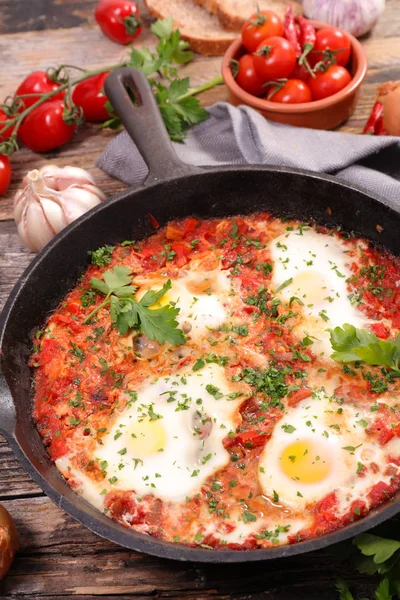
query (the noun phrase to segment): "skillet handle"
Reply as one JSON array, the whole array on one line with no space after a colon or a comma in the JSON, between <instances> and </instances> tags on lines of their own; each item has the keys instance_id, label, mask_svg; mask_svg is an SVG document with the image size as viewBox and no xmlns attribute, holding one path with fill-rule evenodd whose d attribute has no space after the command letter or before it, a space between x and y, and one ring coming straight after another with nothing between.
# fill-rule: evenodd
<instances>
[{"instance_id":1,"label":"skillet handle","mask_svg":"<svg viewBox=\"0 0 400 600\"><path fill-rule=\"evenodd\" d=\"M14 403L9 389L5 379L1 374L0 377L0 433L9 441L14 439L14 433L16 422L16 415Z\"/></svg>"},{"instance_id":2,"label":"skillet handle","mask_svg":"<svg viewBox=\"0 0 400 600\"><path fill-rule=\"evenodd\" d=\"M199 168L185 164L178 158L173 148L149 83L146 76L136 69L127 67L112 71L105 81L104 88L107 96L116 112L121 119L127 131L139 150L149 169L149 173L145 183L150 183L166 179L172 176L184 175L199 172Z\"/></svg>"}]
</instances>

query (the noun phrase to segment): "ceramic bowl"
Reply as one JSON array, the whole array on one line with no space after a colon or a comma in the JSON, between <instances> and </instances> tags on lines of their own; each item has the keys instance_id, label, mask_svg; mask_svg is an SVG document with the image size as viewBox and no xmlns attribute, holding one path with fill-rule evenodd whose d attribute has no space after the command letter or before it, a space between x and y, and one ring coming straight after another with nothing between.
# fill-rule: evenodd
<instances>
[{"instance_id":1,"label":"ceramic bowl","mask_svg":"<svg viewBox=\"0 0 400 600\"><path fill-rule=\"evenodd\" d=\"M255 109L269 120L301 127L326 130L333 129L348 119L352 114L357 103L361 85L366 74L367 68L367 60L363 47L354 36L347 34L351 42L352 52L348 68L352 76L352 81L339 92L330 97L309 103L287 104L277 103L253 96L242 89L236 82L231 72L230 63L232 59L237 60L247 52L240 39L233 42L227 50L223 58L222 67L222 75L230 94L229 101L235 105L247 105ZM319 22L311 21L316 29L330 26Z\"/></svg>"}]
</instances>

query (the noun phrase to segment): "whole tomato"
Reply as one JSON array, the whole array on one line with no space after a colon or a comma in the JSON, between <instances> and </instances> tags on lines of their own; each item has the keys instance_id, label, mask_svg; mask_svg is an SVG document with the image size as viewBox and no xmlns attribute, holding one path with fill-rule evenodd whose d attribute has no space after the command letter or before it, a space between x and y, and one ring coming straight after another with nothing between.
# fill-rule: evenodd
<instances>
[{"instance_id":1,"label":"whole tomato","mask_svg":"<svg viewBox=\"0 0 400 600\"><path fill-rule=\"evenodd\" d=\"M275 12L269 10L265 10L252 15L250 19L245 22L242 28L242 43L249 52L254 52L263 40L272 36L283 36L283 25L281 19Z\"/></svg>"},{"instance_id":2,"label":"whole tomato","mask_svg":"<svg viewBox=\"0 0 400 600\"><path fill-rule=\"evenodd\" d=\"M273 88L267 95L265 99L275 102L289 104L303 103L312 101L312 95L309 87L304 81L293 79L288 79L278 91L274 92Z\"/></svg>"},{"instance_id":3,"label":"whole tomato","mask_svg":"<svg viewBox=\"0 0 400 600\"><path fill-rule=\"evenodd\" d=\"M64 121L63 116L65 108L63 101L57 100L50 102L46 102L34 109L23 121L18 132L20 138L24 145L36 152L47 152L55 149L67 143L71 138L76 128L75 122L69 125Z\"/></svg>"},{"instance_id":4,"label":"whole tomato","mask_svg":"<svg viewBox=\"0 0 400 600\"><path fill-rule=\"evenodd\" d=\"M336 28L330 27L326 27L316 32L316 39L313 51L308 56L311 66L315 66L316 63L333 54L336 64L343 66L346 66L349 60L351 52L351 43L349 38L344 32Z\"/></svg>"},{"instance_id":5,"label":"whole tomato","mask_svg":"<svg viewBox=\"0 0 400 600\"><path fill-rule=\"evenodd\" d=\"M329 97L338 92L348 85L351 82L352 78L349 72L343 67L339 65L332 65L324 72L317 72L315 78L310 78L308 82L312 94L313 100L320 100Z\"/></svg>"},{"instance_id":6,"label":"whole tomato","mask_svg":"<svg viewBox=\"0 0 400 600\"><path fill-rule=\"evenodd\" d=\"M126 45L130 43L140 35L142 29L140 19L140 12L135 2L127 0L101 0L96 7L95 12L95 18L105 36L118 43Z\"/></svg>"},{"instance_id":7,"label":"whole tomato","mask_svg":"<svg viewBox=\"0 0 400 600\"><path fill-rule=\"evenodd\" d=\"M2 140L6 139L10 137L14 129L14 126L9 126L0 136L0 140ZM11 119L13 117L9 117L4 111L0 109L0 121L7 121ZM0 125L0 132L3 128L7 125Z\"/></svg>"},{"instance_id":8,"label":"whole tomato","mask_svg":"<svg viewBox=\"0 0 400 600\"><path fill-rule=\"evenodd\" d=\"M294 69L290 75L290 79L295 79L307 82L310 77L310 73L304 65L299 65L297 62L296 65Z\"/></svg>"},{"instance_id":9,"label":"whole tomato","mask_svg":"<svg viewBox=\"0 0 400 600\"><path fill-rule=\"evenodd\" d=\"M11 173L11 168L9 158L4 155L0 155L0 195L4 194L10 185L12 172Z\"/></svg>"},{"instance_id":10,"label":"whole tomato","mask_svg":"<svg viewBox=\"0 0 400 600\"><path fill-rule=\"evenodd\" d=\"M296 53L289 41L282 37L273 36L264 40L258 47L254 55L254 66L257 73L265 82L288 77L296 66Z\"/></svg>"},{"instance_id":11,"label":"whole tomato","mask_svg":"<svg viewBox=\"0 0 400 600\"><path fill-rule=\"evenodd\" d=\"M109 118L109 114L104 106L107 101L107 98L103 90L105 80L110 72L106 72L101 74L93 76L79 83L75 88L72 95L73 102L78 106L82 108L85 119L90 122L103 122Z\"/></svg>"},{"instance_id":12,"label":"whole tomato","mask_svg":"<svg viewBox=\"0 0 400 600\"><path fill-rule=\"evenodd\" d=\"M261 96L265 92L265 88L263 86L264 80L260 78L258 74L255 72L254 63L254 58L252 54L246 54L241 57L238 62L238 72L235 78L236 83L245 91L255 96Z\"/></svg>"},{"instance_id":13,"label":"whole tomato","mask_svg":"<svg viewBox=\"0 0 400 600\"><path fill-rule=\"evenodd\" d=\"M28 75L19 86L16 91L17 96L28 94L38 94L36 95L22 98L25 108L27 108L31 106L39 99L40 95L56 90L61 85L54 82L50 79L45 71L36 71ZM51 98L50 101L62 99L65 93L64 90Z\"/></svg>"}]
</instances>

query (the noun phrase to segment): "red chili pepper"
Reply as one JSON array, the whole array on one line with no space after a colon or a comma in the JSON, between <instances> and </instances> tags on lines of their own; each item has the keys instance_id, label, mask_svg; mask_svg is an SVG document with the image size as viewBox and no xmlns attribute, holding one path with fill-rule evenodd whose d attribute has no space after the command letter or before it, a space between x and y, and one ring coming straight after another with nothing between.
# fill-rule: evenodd
<instances>
[{"instance_id":1,"label":"red chili pepper","mask_svg":"<svg viewBox=\"0 0 400 600\"><path fill-rule=\"evenodd\" d=\"M316 39L316 32L314 27L309 20L301 16L297 16L295 20L298 25L299 25L300 29L300 34L299 38L301 46L304 50L304 44L310 44L314 46Z\"/></svg>"},{"instance_id":2,"label":"red chili pepper","mask_svg":"<svg viewBox=\"0 0 400 600\"><path fill-rule=\"evenodd\" d=\"M383 116L380 116L377 121L375 127L375 135L379 136L386 135L387 135L387 132L384 126L383 120Z\"/></svg>"},{"instance_id":3,"label":"red chili pepper","mask_svg":"<svg viewBox=\"0 0 400 600\"><path fill-rule=\"evenodd\" d=\"M292 7L289 3L286 10L283 23L284 29L284 35L286 38L294 48L297 56L301 56L301 48L296 29L296 27Z\"/></svg>"},{"instance_id":4,"label":"red chili pepper","mask_svg":"<svg viewBox=\"0 0 400 600\"><path fill-rule=\"evenodd\" d=\"M377 100L374 105L371 112L370 116L364 128L363 133L368 134L374 135L376 132L376 128L377 122L382 115L383 111L383 104Z\"/></svg>"}]
</instances>

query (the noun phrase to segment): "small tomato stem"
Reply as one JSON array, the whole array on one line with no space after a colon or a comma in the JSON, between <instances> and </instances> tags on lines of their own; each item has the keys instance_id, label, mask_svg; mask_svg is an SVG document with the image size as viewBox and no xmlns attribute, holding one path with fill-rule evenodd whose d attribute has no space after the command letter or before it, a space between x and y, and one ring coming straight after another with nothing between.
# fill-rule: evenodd
<instances>
[{"instance_id":1,"label":"small tomato stem","mask_svg":"<svg viewBox=\"0 0 400 600\"><path fill-rule=\"evenodd\" d=\"M194 96L202 92L224 83L223 76L217 76L212 80L194 88L189 88L186 93L179 97L179 101L187 98L188 97Z\"/></svg>"}]
</instances>

